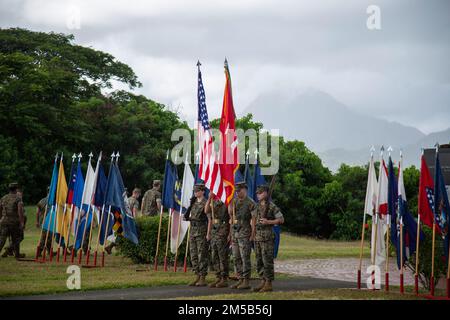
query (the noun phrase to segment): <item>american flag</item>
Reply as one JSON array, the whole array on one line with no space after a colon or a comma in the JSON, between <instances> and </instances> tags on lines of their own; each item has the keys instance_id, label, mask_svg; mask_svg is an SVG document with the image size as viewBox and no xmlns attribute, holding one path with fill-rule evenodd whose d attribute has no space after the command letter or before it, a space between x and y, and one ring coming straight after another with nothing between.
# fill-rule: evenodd
<instances>
[{"instance_id":1,"label":"american flag","mask_svg":"<svg viewBox=\"0 0 450 320\"><path fill-rule=\"evenodd\" d=\"M206 106L206 100L200 68L200 63L198 63L198 117L197 122L198 130L199 154L199 176L205 182L205 186L225 203L226 195L224 191L218 158L214 148L213 139Z\"/></svg>"}]
</instances>

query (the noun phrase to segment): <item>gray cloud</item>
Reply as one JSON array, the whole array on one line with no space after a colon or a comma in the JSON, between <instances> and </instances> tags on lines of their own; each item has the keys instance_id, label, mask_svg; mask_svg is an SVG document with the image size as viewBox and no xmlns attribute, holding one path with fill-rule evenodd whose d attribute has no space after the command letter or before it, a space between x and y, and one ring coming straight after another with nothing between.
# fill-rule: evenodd
<instances>
[{"instance_id":1,"label":"gray cloud","mask_svg":"<svg viewBox=\"0 0 450 320\"><path fill-rule=\"evenodd\" d=\"M308 1L157 1L86 1L0 0L0 27L20 26L37 30L73 33L79 43L110 52L120 60L132 66L145 86L137 91L174 107L181 106L181 113L192 123L196 112L196 59L202 59L207 101L211 116L219 116L224 85L223 56L229 57L233 81L236 109L241 111L262 93L269 90L290 93L310 87L326 91L351 108L363 113L414 126L425 132L437 131L450 127L450 66L449 19L450 1L370 1L362 0L312 2ZM366 28L366 9L372 3L381 8L381 30L371 31ZM69 30L66 25L68 10L72 7L80 8L81 30Z\"/></svg>"}]
</instances>

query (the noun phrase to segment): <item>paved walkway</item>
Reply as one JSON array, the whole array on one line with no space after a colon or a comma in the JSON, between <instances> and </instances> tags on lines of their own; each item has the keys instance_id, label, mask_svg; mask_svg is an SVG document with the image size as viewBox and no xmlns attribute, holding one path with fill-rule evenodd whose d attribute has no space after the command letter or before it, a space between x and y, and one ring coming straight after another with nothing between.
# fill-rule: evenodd
<instances>
[{"instance_id":1,"label":"paved walkway","mask_svg":"<svg viewBox=\"0 0 450 320\"><path fill-rule=\"evenodd\" d=\"M359 264L359 259L355 258L334 258L332 259L311 259L280 261L276 261L275 270L277 272L323 279L340 280L342 281L357 282L357 271ZM395 258L390 260L389 273L390 285L399 285L400 281L400 273L397 267ZM414 274L409 269L405 268L404 273L404 281L405 285L414 285ZM366 274L366 270L370 263L370 259L364 259L363 261L361 275L362 273L362 283L365 284ZM381 283L384 284L385 278L385 264L383 264L381 268Z\"/></svg>"},{"instance_id":2,"label":"paved walkway","mask_svg":"<svg viewBox=\"0 0 450 320\"><path fill-rule=\"evenodd\" d=\"M11 300L110 300L167 299L181 297L189 297L233 293L246 293L250 290L241 290L226 288L191 287L184 285L175 285L173 286L138 288L81 291L50 295L42 295L7 298ZM292 279L276 280L273 285L274 291L294 291L320 289L341 288L356 288L356 283L341 281L303 277ZM260 281L252 280L250 285L256 286Z\"/></svg>"}]
</instances>

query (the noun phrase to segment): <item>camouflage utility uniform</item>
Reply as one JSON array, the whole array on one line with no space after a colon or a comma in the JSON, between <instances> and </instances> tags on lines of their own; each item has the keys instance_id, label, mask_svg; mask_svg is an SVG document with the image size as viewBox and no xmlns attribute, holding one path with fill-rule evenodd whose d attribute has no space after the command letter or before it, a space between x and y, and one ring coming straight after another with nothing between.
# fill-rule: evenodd
<instances>
[{"instance_id":1,"label":"camouflage utility uniform","mask_svg":"<svg viewBox=\"0 0 450 320\"><path fill-rule=\"evenodd\" d=\"M218 278L228 278L229 274L229 265L228 242L228 237L230 229L229 220L229 216L227 208L221 200L212 200L211 206L213 206L214 218L211 211L208 215L212 221L211 240L211 248L213 259L213 264L217 279Z\"/></svg>"},{"instance_id":2,"label":"camouflage utility uniform","mask_svg":"<svg viewBox=\"0 0 450 320\"><path fill-rule=\"evenodd\" d=\"M20 244L22 232L22 227L20 222L19 213L19 204L23 205L21 197L19 195L12 193L4 196L0 201L0 251L2 250L8 237L10 235L16 258L20 257Z\"/></svg>"},{"instance_id":3,"label":"camouflage utility uniform","mask_svg":"<svg viewBox=\"0 0 450 320\"><path fill-rule=\"evenodd\" d=\"M195 200L195 203L192 204L189 218L190 222L190 229L189 244L190 256L193 270L196 275L204 277L207 273L208 261L208 247L206 238L208 222L206 213L204 211L206 203L206 199L204 198L200 201Z\"/></svg>"},{"instance_id":4,"label":"camouflage utility uniform","mask_svg":"<svg viewBox=\"0 0 450 320\"><path fill-rule=\"evenodd\" d=\"M132 213L134 214L135 210L133 209L136 209L136 216L139 209L139 201L134 197L132 196L127 199L129 207Z\"/></svg>"},{"instance_id":5,"label":"camouflage utility uniform","mask_svg":"<svg viewBox=\"0 0 450 320\"><path fill-rule=\"evenodd\" d=\"M264 203L259 202L254 213L253 214L256 218L255 243L256 264L257 272L262 280L270 281L274 281L274 243L275 235L273 231L273 225L266 224L262 224L259 222L262 217L268 220L282 219L283 216L278 207L274 203L270 202L268 204L268 209L265 201Z\"/></svg>"},{"instance_id":6,"label":"camouflage utility uniform","mask_svg":"<svg viewBox=\"0 0 450 320\"><path fill-rule=\"evenodd\" d=\"M234 221L232 221L232 229L231 231L233 244L232 249L234 263L238 277L241 280L245 279L249 281L251 273L251 263L250 259L251 249L251 244L250 240L251 232L251 223L252 213L256 207L255 202L248 196L243 199L235 198L235 214Z\"/></svg>"},{"instance_id":7,"label":"camouflage utility uniform","mask_svg":"<svg viewBox=\"0 0 450 320\"><path fill-rule=\"evenodd\" d=\"M147 215L152 216L154 216L158 214L158 208L157 204L158 200L161 200L161 192L154 187L153 188L145 192L145 193L142 199L142 215L147 216Z\"/></svg>"}]
</instances>

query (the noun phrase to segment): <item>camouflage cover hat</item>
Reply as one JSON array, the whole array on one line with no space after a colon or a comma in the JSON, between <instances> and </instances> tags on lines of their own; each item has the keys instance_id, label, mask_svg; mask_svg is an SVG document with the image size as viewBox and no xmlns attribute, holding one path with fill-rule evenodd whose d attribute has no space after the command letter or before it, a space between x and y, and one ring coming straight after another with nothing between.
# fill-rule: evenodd
<instances>
[{"instance_id":1,"label":"camouflage cover hat","mask_svg":"<svg viewBox=\"0 0 450 320\"><path fill-rule=\"evenodd\" d=\"M196 183L194 186L194 191L205 191L205 187L204 183Z\"/></svg>"},{"instance_id":2,"label":"camouflage cover hat","mask_svg":"<svg viewBox=\"0 0 450 320\"><path fill-rule=\"evenodd\" d=\"M13 182L9 184L8 187L9 188L19 188L19 184L17 182Z\"/></svg>"},{"instance_id":3,"label":"camouflage cover hat","mask_svg":"<svg viewBox=\"0 0 450 320\"><path fill-rule=\"evenodd\" d=\"M153 185L156 186L160 185L161 184L161 180L153 180Z\"/></svg>"},{"instance_id":4,"label":"camouflage cover hat","mask_svg":"<svg viewBox=\"0 0 450 320\"><path fill-rule=\"evenodd\" d=\"M257 186L256 194L257 193L261 193L265 191L268 192L269 190L269 186L266 184L261 185Z\"/></svg>"},{"instance_id":5,"label":"camouflage cover hat","mask_svg":"<svg viewBox=\"0 0 450 320\"><path fill-rule=\"evenodd\" d=\"M238 190L238 191L244 188L248 189L248 187L245 181L240 181L235 184L236 190Z\"/></svg>"}]
</instances>

